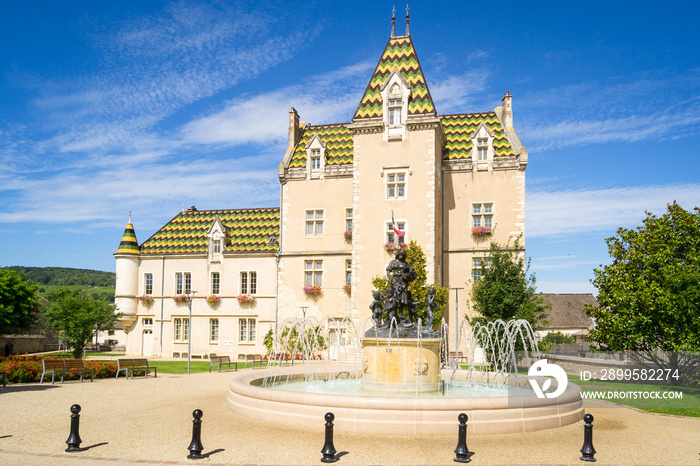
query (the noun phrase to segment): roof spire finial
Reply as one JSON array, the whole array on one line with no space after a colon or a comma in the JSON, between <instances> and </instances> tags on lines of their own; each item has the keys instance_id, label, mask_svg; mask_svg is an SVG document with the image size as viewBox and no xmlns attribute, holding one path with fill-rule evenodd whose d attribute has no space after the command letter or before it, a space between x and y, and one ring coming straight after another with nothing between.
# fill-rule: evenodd
<instances>
[{"instance_id":1,"label":"roof spire finial","mask_svg":"<svg viewBox=\"0 0 700 466\"><path fill-rule=\"evenodd\" d=\"M132 222L132 202L130 202L129 211L129 218L128 223L131 224Z\"/></svg>"},{"instance_id":2,"label":"roof spire finial","mask_svg":"<svg viewBox=\"0 0 700 466\"><path fill-rule=\"evenodd\" d=\"M393 6L392 9L392 23L391 36L392 38L395 37L395 27L396 21L395 10L395 6Z\"/></svg>"},{"instance_id":3,"label":"roof spire finial","mask_svg":"<svg viewBox=\"0 0 700 466\"><path fill-rule=\"evenodd\" d=\"M406 31L405 35L410 35L409 30L410 15L409 14L409 7L407 3L406 10L406 14L405 19L406 17Z\"/></svg>"}]
</instances>

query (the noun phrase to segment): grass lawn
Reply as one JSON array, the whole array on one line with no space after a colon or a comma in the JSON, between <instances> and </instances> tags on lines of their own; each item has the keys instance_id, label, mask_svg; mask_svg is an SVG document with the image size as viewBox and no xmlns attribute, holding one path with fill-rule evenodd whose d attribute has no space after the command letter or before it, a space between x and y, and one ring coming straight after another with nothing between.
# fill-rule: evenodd
<instances>
[{"instance_id":1,"label":"grass lawn","mask_svg":"<svg viewBox=\"0 0 700 466\"><path fill-rule=\"evenodd\" d=\"M700 388L693 388L668 385L660 385L616 382L596 380L583 380L578 376L568 375L568 380L580 386L585 393L595 391L602 392L606 391L627 392L682 392L682 399L649 399L641 398L605 399L605 400L650 412L696 417L700 417Z\"/></svg>"},{"instance_id":2,"label":"grass lawn","mask_svg":"<svg viewBox=\"0 0 700 466\"><path fill-rule=\"evenodd\" d=\"M163 361L155 359L150 359L148 363L156 366L159 372L175 374L187 374L187 360L177 361ZM190 361L190 373L201 372L208 372L210 367L210 361L195 360ZM244 361L236 362L237 369L242 369L244 365ZM226 371L226 367L222 368L222 372ZM233 371L233 363L230 370ZM256 370L258 369L258 365L256 365ZM267 364L263 363L263 367ZM250 368L250 363L247 367ZM212 370L215 371L216 367Z\"/></svg>"}]
</instances>

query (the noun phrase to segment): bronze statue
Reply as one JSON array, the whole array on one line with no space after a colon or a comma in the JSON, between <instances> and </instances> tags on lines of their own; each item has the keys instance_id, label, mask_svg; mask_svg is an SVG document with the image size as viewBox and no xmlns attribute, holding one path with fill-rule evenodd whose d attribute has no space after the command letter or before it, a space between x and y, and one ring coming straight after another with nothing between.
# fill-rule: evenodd
<instances>
[{"instance_id":1,"label":"bronze statue","mask_svg":"<svg viewBox=\"0 0 700 466\"><path fill-rule=\"evenodd\" d=\"M379 291L375 291L371 294L373 294L373 300L370 307L375 325L378 327L382 325L382 314L383 308L382 297L382 293Z\"/></svg>"},{"instance_id":2,"label":"bronze statue","mask_svg":"<svg viewBox=\"0 0 700 466\"><path fill-rule=\"evenodd\" d=\"M406 261L406 252L404 248L399 248L395 255L395 259L390 262L386 269L387 277L391 283L391 288L393 297L396 303L396 311L397 321L402 318L402 314L406 311L406 319L410 325L410 317L415 317L417 321L417 315L411 293L408 288L409 284L416 278L416 272ZM386 318L390 321L389 317Z\"/></svg>"}]
</instances>

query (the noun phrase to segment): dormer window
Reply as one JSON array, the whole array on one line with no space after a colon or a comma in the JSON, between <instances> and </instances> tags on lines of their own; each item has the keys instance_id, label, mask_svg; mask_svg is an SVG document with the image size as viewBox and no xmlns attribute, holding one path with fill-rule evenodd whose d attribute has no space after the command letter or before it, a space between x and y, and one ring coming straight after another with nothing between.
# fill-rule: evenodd
<instances>
[{"instance_id":1,"label":"dormer window","mask_svg":"<svg viewBox=\"0 0 700 466\"><path fill-rule=\"evenodd\" d=\"M477 149L478 161L487 161L488 147L488 142L489 142L488 138L478 138L477 141Z\"/></svg>"},{"instance_id":2,"label":"dormer window","mask_svg":"<svg viewBox=\"0 0 700 466\"><path fill-rule=\"evenodd\" d=\"M389 113L389 126L400 126L402 122L402 99L390 99L388 107Z\"/></svg>"},{"instance_id":3,"label":"dormer window","mask_svg":"<svg viewBox=\"0 0 700 466\"><path fill-rule=\"evenodd\" d=\"M406 80L395 67L387 78L381 89L383 120L385 126L383 138L386 141L396 141L403 140L407 137L406 128L406 124L408 112L408 106L410 95L410 86Z\"/></svg>"},{"instance_id":4,"label":"dormer window","mask_svg":"<svg viewBox=\"0 0 700 466\"><path fill-rule=\"evenodd\" d=\"M226 230L217 214L207 234L209 242L209 262L221 262L223 258L223 254L225 247Z\"/></svg>"},{"instance_id":5,"label":"dormer window","mask_svg":"<svg viewBox=\"0 0 700 466\"><path fill-rule=\"evenodd\" d=\"M319 149L311 149L311 154L310 158L311 162L311 169L314 170L320 170L321 166L321 150Z\"/></svg>"}]
</instances>

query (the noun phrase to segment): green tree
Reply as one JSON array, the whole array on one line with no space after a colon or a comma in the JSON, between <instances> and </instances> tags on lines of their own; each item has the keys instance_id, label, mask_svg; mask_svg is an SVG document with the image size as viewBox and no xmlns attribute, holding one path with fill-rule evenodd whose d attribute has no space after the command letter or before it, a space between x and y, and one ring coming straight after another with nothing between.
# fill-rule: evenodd
<instances>
[{"instance_id":1,"label":"green tree","mask_svg":"<svg viewBox=\"0 0 700 466\"><path fill-rule=\"evenodd\" d=\"M696 206L693 212L686 211L674 202L660 218L648 212L643 224L635 229L619 228L615 237L605 239L613 263L595 270L592 282L598 289L597 306L588 306L586 311L595 321L595 325L588 335L601 350L614 351L633 350L651 363L668 367L664 360L668 361L673 368L694 365L692 360L679 353L700 351L700 209Z\"/></svg>"},{"instance_id":2,"label":"green tree","mask_svg":"<svg viewBox=\"0 0 700 466\"><path fill-rule=\"evenodd\" d=\"M49 304L43 311L48 326L60 332L60 337L72 351L74 358L80 358L85 343L90 340L94 332L103 329L112 327L121 313L115 313L116 308L107 302L96 300L81 290L72 290L65 287L49 295Z\"/></svg>"},{"instance_id":3,"label":"green tree","mask_svg":"<svg viewBox=\"0 0 700 466\"><path fill-rule=\"evenodd\" d=\"M406 262L416 270L416 279L411 282L408 287L414 301L421 304L418 310L418 315L422 322L426 322L425 302L429 288L433 287L436 291L435 299L436 307L434 314L433 329L439 329L448 300L449 287L444 287L437 285L427 283L427 259L420 245L415 240L411 240L408 245L403 245L406 252ZM391 286L389 279L385 276L376 276L372 279L372 283L374 290L385 291ZM383 318L386 318L386 313L383 313Z\"/></svg>"},{"instance_id":4,"label":"green tree","mask_svg":"<svg viewBox=\"0 0 700 466\"><path fill-rule=\"evenodd\" d=\"M7 269L0 269L0 334L11 332L15 330L27 330L33 322L37 308L38 300L36 293L38 286L26 280L24 274Z\"/></svg>"},{"instance_id":5,"label":"green tree","mask_svg":"<svg viewBox=\"0 0 700 466\"><path fill-rule=\"evenodd\" d=\"M488 267L483 260L479 282L472 287L472 300L475 310L480 316L472 319L472 324L479 322L483 323L500 319L504 321L515 319L523 319L528 321L535 330L542 328L546 323L546 314L549 306L544 304L543 298L536 294L536 280L534 275L528 275L529 267L522 254L523 250L517 238L512 247L502 247L496 242L491 243L489 251L490 264Z\"/></svg>"},{"instance_id":6,"label":"green tree","mask_svg":"<svg viewBox=\"0 0 700 466\"><path fill-rule=\"evenodd\" d=\"M545 335L538 343L538 347L541 351L545 352L549 352L552 346L556 344L572 344L576 341L571 335L567 335L557 331L558 332L550 332Z\"/></svg>"}]
</instances>

